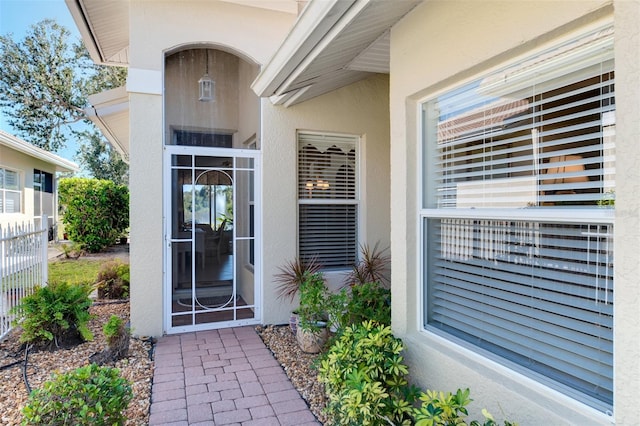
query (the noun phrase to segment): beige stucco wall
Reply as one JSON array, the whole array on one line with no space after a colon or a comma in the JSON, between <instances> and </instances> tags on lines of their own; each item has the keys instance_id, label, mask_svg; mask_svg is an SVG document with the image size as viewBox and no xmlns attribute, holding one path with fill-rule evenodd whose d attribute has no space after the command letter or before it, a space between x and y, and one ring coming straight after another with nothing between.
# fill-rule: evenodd
<instances>
[{"instance_id":1,"label":"beige stucco wall","mask_svg":"<svg viewBox=\"0 0 640 426\"><path fill-rule=\"evenodd\" d=\"M33 223L34 217L34 203L33 180L34 169L45 171L53 174L55 179L56 174L55 167L43 161L20 152L0 144L0 168L5 168L15 171L19 173L20 187L22 188L21 201L21 213L0 213L0 226L6 227L8 225L15 226L16 224ZM57 180L54 184L54 190L57 186Z\"/></svg>"},{"instance_id":2,"label":"beige stucco wall","mask_svg":"<svg viewBox=\"0 0 640 426\"><path fill-rule=\"evenodd\" d=\"M482 1L429 1L420 5L393 28L391 36L391 231L393 308L392 320L394 332L405 340L412 379L428 388L446 390L470 387L474 401L472 409L480 418L480 408L487 407L494 415L502 417L502 413L523 425L610 424L614 418L617 424L636 424L640 415L640 409L634 399L638 392L640 345L637 338L639 319L639 256L636 248L640 242L638 222L639 200L639 178L638 117L640 113L638 89L639 73L638 1L623 1L615 3L617 138L617 171L615 246L616 254L615 327L615 416L610 417L435 335L420 331L421 293L419 286L419 232L417 225L418 202L415 191L405 190L418 186L419 106L421 100L438 90L454 85L528 51L545 46L560 38L579 34L597 21L613 23L613 8L608 1Z\"/></svg>"},{"instance_id":3,"label":"beige stucco wall","mask_svg":"<svg viewBox=\"0 0 640 426\"><path fill-rule=\"evenodd\" d=\"M130 80L127 85L130 99L130 159L131 231L131 324L135 335L159 335L163 334L163 250L165 243L163 233L163 172L162 168L164 127L163 108L163 72L165 53L177 51L184 47L207 46L227 51L259 66L267 61L285 36L296 15L214 1L156 1L132 0L130 4ZM247 125L240 125L239 138L256 131L248 128L259 122L257 112L252 112ZM239 71L240 80L247 80L252 67L241 65ZM248 102L248 85L245 93L240 93L240 102Z\"/></svg>"},{"instance_id":4,"label":"beige stucco wall","mask_svg":"<svg viewBox=\"0 0 640 426\"><path fill-rule=\"evenodd\" d=\"M335 132L361 136L361 180L363 220L361 242L373 244L379 241L382 248L389 245L389 180L388 77L381 74L289 108L270 105L269 100L263 100L263 133L262 148L263 170L262 174L263 190L264 286L265 323L286 323L292 307L287 301L277 299L272 280L281 265L297 256L297 157L296 130ZM340 278L339 274L327 274L329 279L338 282Z\"/></svg>"},{"instance_id":5,"label":"beige stucco wall","mask_svg":"<svg viewBox=\"0 0 640 426\"><path fill-rule=\"evenodd\" d=\"M637 396L640 392L640 342L638 336L640 329L640 287L637 282L640 274L640 196L640 116L640 25L640 1L616 1L614 14L615 20L616 90L616 195L615 254L615 296L614 363L615 367L614 410L616 424L623 425L637 424L640 420L640 405L637 401Z\"/></svg>"}]
</instances>

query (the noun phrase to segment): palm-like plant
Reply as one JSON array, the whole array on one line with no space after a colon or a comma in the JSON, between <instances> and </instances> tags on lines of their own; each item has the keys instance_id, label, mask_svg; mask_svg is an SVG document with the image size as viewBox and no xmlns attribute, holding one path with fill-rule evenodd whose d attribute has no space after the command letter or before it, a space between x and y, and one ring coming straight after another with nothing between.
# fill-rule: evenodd
<instances>
[{"instance_id":1,"label":"palm-like plant","mask_svg":"<svg viewBox=\"0 0 640 426\"><path fill-rule=\"evenodd\" d=\"M320 271L321 265L316 257L312 257L308 259L303 259L299 257L295 257L294 259L286 262L284 266L279 267L280 272L274 276L274 280L277 285L277 292L278 298L289 299L293 301L296 295L299 291L301 285L304 281L307 273L314 274Z\"/></svg>"},{"instance_id":2,"label":"palm-like plant","mask_svg":"<svg viewBox=\"0 0 640 426\"><path fill-rule=\"evenodd\" d=\"M361 257L353 266L351 271L345 279L345 285L355 285L376 282L389 289L390 284L389 275L390 257L387 253L387 249L379 249L379 242L372 247L366 244L360 246Z\"/></svg>"}]
</instances>

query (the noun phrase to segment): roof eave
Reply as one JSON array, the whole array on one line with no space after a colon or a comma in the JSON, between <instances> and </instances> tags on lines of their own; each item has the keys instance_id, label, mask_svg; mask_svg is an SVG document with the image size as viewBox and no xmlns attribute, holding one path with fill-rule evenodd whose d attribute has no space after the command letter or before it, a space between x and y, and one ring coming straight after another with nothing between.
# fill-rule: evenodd
<instances>
[{"instance_id":1,"label":"roof eave","mask_svg":"<svg viewBox=\"0 0 640 426\"><path fill-rule=\"evenodd\" d=\"M126 129L113 129L113 125L110 121L110 117L116 114L128 111L129 107L128 96L125 86L88 96L90 105L85 111L88 117L100 130L110 143L120 154L124 161L128 162L129 146L128 140L123 140L117 134L128 134L128 125Z\"/></svg>"},{"instance_id":2,"label":"roof eave","mask_svg":"<svg viewBox=\"0 0 640 426\"><path fill-rule=\"evenodd\" d=\"M93 32L86 18L86 14L82 7L80 0L64 0L80 33L85 46L89 52L91 59L98 64L105 64L106 60L103 56L98 45L96 36Z\"/></svg>"},{"instance_id":3,"label":"roof eave","mask_svg":"<svg viewBox=\"0 0 640 426\"><path fill-rule=\"evenodd\" d=\"M285 91L281 87L287 79L304 60L307 56L326 35L347 10L358 0L325 0L327 1L313 1L308 4L296 21L293 27L279 48L271 59L264 67L251 86L255 93L261 97L270 97L274 95L281 95ZM368 2L370 0L359 0Z\"/></svg>"},{"instance_id":4,"label":"roof eave","mask_svg":"<svg viewBox=\"0 0 640 426\"><path fill-rule=\"evenodd\" d=\"M50 152L40 148L4 131L0 130L0 144L29 156L40 160L55 166L55 170L58 172L76 172L80 171L79 166L75 163Z\"/></svg>"}]
</instances>

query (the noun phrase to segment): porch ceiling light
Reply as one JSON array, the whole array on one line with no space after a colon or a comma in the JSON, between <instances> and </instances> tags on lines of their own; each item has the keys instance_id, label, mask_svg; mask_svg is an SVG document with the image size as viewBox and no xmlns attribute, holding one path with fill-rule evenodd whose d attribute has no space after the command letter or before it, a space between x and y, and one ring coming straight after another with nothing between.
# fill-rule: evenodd
<instances>
[{"instance_id":1,"label":"porch ceiling light","mask_svg":"<svg viewBox=\"0 0 640 426\"><path fill-rule=\"evenodd\" d=\"M208 71L208 49L205 50L206 55L205 64L205 74L198 80L199 88L199 100L202 102L215 102L215 83L213 79L209 76Z\"/></svg>"}]
</instances>

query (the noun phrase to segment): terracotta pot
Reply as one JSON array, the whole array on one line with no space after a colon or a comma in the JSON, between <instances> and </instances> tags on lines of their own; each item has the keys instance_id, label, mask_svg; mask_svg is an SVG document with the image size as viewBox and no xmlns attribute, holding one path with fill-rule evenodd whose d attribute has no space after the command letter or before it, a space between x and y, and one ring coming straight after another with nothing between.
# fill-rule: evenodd
<instances>
[{"instance_id":1,"label":"terracotta pot","mask_svg":"<svg viewBox=\"0 0 640 426\"><path fill-rule=\"evenodd\" d=\"M302 351L306 353L315 354L321 351L328 339L329 334L326 326L321 328L317 331L311 331L305 330L300 327L297 327L296 339Z\"/></svg>"}]
</instances>

